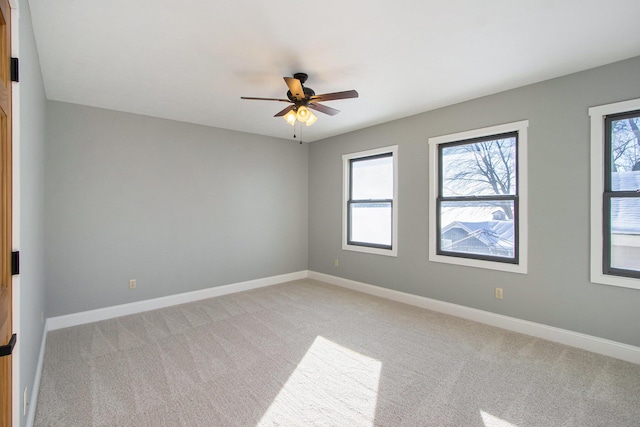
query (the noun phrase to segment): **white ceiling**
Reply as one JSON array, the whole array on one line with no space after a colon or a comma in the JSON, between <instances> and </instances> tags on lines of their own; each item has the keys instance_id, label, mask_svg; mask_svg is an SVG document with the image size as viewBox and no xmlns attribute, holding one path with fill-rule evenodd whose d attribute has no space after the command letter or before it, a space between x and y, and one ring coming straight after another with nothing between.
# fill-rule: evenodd
<instances>
[{"instance_id":1,"label":"white ceiling","mask_svg":"<svg viewBox=\"0 0 640 427\"><path fill-rule=\"evenodd\" d=\"M253 0L231 1L197 0L29 0L47 97L56 100L283 138L292 138L293 128L273 115L287 105L276 102L240 100L240 96L286 98L287 88L282 78L299 71L310 74L306 85L320 94L356 88L360 98L325 102L342 113L332 117L320 114L316 124L302 130L302 139L308 142L393 120L447 105L640 55L640 0L452 0L444 1L422 0L321 0L313 1Z\"/></svg>"}]
</instances>

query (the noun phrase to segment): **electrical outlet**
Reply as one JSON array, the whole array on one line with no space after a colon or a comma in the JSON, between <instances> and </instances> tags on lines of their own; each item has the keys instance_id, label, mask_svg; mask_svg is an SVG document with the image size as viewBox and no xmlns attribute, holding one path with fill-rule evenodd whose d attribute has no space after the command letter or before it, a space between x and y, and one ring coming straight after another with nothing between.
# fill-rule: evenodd
<instances>
[{"instance_id":1,"label":"electrical outlet","mask_svg":"<svg viewBox=\"0 0 640 427\"><path fill-rule=\"evenodd\" d=\"M135 289L136 287L136 281L135 279L131 279L129 282L129 288L131 289Z\"/></svg>"},{"instance_id":2,"label":"electrical outlet","mask_svg":"<svg viewBox=\"0 0 640 427\"><path fill-rule=\"evenodd\" d=\"M495 288L495 298L498 299L503 299L503 288Z\"/></svg>"},{"instance_id":3,"label":"electrical outlet","mask_svg":"<svg viewBox=\"0 0 640 427\"><path fill-rule=\"evenodd\" d=\"M339 267L339 259L335 259L334 264L335 267Z\"/></svg>"}]
</instances>

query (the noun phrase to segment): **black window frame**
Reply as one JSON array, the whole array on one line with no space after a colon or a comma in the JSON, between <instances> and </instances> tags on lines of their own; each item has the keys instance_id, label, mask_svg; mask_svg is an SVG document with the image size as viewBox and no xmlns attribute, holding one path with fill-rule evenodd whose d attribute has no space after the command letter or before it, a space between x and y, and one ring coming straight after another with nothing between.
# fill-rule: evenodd
<instances>
[{"instance_id":1,"label":"black window frame","mask_svg":"<svg viewBox=\"0 0 640 427\"><path fill-rule=\"evenodd\" d=\"M604 189L602 197L603 220L602 229L603 234L602 269L603 274L631 278L640 279L640 271L617 268L611 266L611 200L614 198L640 198L640 189L633 191L628 190L616 191L612 190L612 166L613 164L611 156L612 148L612 122L635 117L640 117L640 110L633 110L604 116Z\"/></svg>"},{"instance_id":2,"label":"black window frame","mask_svg":"<svg viewBox=\"0 0 640 427\"><path fill-rule=\"evenodd\" d=\"M357 162L389 157L392 159L392 164L394 168L393 161L394 152L390 151L388 152L360 157L352 158L348 159L349 169L348 173L349 177L349 192L346 204L347 226L346 244L350 246L356 246L379 249L389 250L393 250L393 235L394 231L393 226L393 209L394 199L353 199L353 164ZM391 234L391 244L387 245L365 242L356 241L351 239L352 231L351 205L356 204L379 204L381 203L390 204L391 216L389 225Z\"/></svg>"},{"instance_id":3,"label":"black window frame","mask_svg":"<svg viewBox=\"0 0 640 427\"><path fill-rule=\"evenodd\" d=\"M496 262L507 264L519 265L520 252L519 231L519 187L520 183L519 174L519 131L518 130L474 138L438 144L438 194L436 198L436 255ZM441 207L443 202L453 202L457 201L513 201L514 251L514 258L478 254L447 251L442 249L442 240ZM515 187L515 195L509 195L452 196L443 196L444 175L443 166L443 150L448 147L472 144L488 141L510 138L515 136L515 153L514 157Z\"/></svg>"}]
</instances>

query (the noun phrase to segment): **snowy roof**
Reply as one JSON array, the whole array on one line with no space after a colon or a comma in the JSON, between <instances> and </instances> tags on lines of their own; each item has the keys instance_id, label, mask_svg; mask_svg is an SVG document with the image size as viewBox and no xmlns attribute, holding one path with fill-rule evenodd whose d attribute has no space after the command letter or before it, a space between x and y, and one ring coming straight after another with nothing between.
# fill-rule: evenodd
<instances>
[{"instance_id":1,"label":"snowy roof","mask_svg":"<svg viewBox=\"0 0 640 427\"><path fill-rule=\"evenodd\" d=\"M612 233L621 234L640 234L640 198L612 198L611 203L611 229ZM623 172L616 172L612 173L612 191L629 191L640 190L640 171L627 171Z\"/></svg>"},{"instance_id":2,"label":"snowy roof","mask_svg":"<svg viewBox=\"0 0 640 427\"><path fill-rule=\"evenodd\" d=\"M496 220L490 221L473 222L461 221L454 221L446 226L442 230L442 234L453 228L462 228L470 235L472 235L486 245L498 247L507 250L512 250L514 246L514 229L512 220L506 220L504 221Z\"/></svg>"}]
</instances>

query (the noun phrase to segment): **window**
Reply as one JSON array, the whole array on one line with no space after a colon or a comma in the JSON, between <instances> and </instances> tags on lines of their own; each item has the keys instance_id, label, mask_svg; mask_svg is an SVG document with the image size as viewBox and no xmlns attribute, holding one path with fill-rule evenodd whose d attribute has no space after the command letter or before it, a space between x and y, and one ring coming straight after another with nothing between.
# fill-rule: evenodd
<instances>
[{"instance_id":1,"label":"window","mask_svg":"<svg viewBox=\"0 0 640 427\"><path fill-rule=\"evenodd\" d=\"M343 249L392 256L397 256L397 145L343 156L343 172L344 194L343 217Z\"/></svg>"},{"instance_id":2,"label":"window","mask_svg":"<svg viewBox=\"0 0 640 427\"><path fill-rule=\"evenodd\" d=\"M431 172L430 199L430 244L429 260L433 261L522 273L526 273L527 212L526 185L526 146L528 121L514 123L438 137L429 139Z\"/></svg>"},{"instance_id":3,"label":"window","mask_svg":"<svg viewBox=\"0 0 640 427\"><path fill-rule=\"evenodd\" d=\"M589 112L591 117L591 166L592 170L591 189L591 278L592 282L640 289L640 229L640 99L591 108Z\"/></svg>"}]
</instances>

